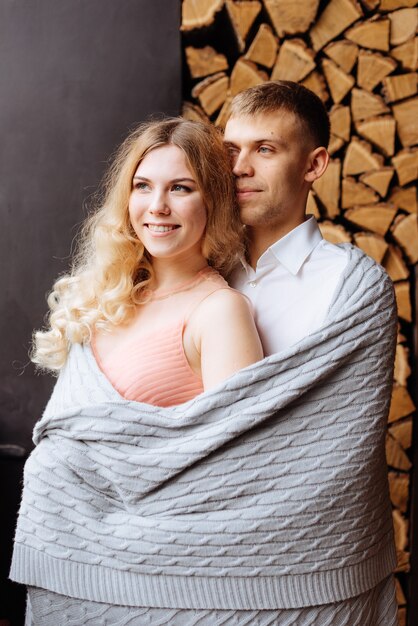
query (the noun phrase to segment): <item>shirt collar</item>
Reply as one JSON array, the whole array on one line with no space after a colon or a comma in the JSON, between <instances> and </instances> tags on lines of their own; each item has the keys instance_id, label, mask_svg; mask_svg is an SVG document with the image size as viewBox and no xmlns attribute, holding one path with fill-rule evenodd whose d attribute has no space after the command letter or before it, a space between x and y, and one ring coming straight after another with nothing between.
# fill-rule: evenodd
<instances>
[{"instance_id":1,"label":"shirt collar","mask_svg":"<svg viewBox=\"0 0 418 626\"><path fill-rule=\"evenodd\" d=\"M278 261L292 274L296 276L306 259L317 245L321 242L322 236L314 216L310 216L307 220L295 228L286 235L273 244L270 249Z\"/></svg>"},{"instance_id":2,"label":"shirt collar","mask_svg":"<svg viewBox=\"0 0 418 626\"><path fill-rule=\"evenodd\" d=\"M291 274L296 275L309 255L313 250L323 239L318 225L314 216L309 216L309 218L276 242L265 251L258 261L257 265L257 269L272 262L280 262ZM248 275L249 266L243 259L243 265Z\"/></svg>"},{"instance_id":3,"label":"shirt collar","mask_svg":"<svg viewBox=\"0 0 418 626\"><path fill-rule=\"evenodd\" d=\"M292 274L296 275L312 251L323 239L316 220L314 216L310 215L308 219L270 246L261 256L258 260L257 269L272 263L280 263ZM242 265L247 274L254 274L254 270L250 266L244 258L241 258Z\"/></svg>"}]
</instances>

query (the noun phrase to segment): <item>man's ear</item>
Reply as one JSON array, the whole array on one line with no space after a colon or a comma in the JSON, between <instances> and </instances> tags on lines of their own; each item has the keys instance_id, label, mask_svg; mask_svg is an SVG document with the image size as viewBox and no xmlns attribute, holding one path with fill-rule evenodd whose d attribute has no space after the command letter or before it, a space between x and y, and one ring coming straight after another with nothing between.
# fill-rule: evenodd
<instances>
[{"instance_id":1,"label":"man's ear","mask_svg":"<svg viewBox=\"0 0 418 626\"><path fill-rule=\"evenodd\" d=\"M323 175L328 165L330 156L328 152L325 147L318 147L310 153L307 163L307 168L305 174L304 180L311 183L313 182Z\"/></svg>"}]
</instances>

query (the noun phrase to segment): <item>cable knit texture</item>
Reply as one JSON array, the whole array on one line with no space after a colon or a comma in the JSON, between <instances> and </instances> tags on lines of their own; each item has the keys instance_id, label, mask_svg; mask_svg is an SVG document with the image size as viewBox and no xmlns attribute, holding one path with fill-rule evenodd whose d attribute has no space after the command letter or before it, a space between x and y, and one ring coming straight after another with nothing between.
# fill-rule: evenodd
<instances>
[{"instance_id":1,"label":"cable knit texture","mask_svg":"<svg viewBox=\"0 0 418 626\"><path fill-rule=\"evenodd\" d=\"M395 563L384 447L386 421L389 405L396 331L396 312L391 281L380 266L351 245L345 245L349 260L322 328L288 349L238 372L214 389L176 407L162 408L122 399L99 369L89 346L74 345L43 416L34 429L35 449L26 463L23 498L17 528L11 576L16 581L79 598L130 606L201 609L287 609L336 602L368 591L391 572Z\"/></svg>"}]
</instances>

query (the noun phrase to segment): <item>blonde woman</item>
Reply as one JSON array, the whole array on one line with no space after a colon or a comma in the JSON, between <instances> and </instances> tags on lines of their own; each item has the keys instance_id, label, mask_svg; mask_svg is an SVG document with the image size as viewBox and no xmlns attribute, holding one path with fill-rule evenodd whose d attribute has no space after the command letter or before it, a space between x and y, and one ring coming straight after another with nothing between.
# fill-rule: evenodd
<instances>
[{"instance_id":1,"label":"blonde woman","mask_svg":"<svg viewBox=\"0 0 418 626\"><path fill-rule=\"evenodd\" d=\"M262 349L247 300L229 287L223 277L229 272L242 252L242 230L235 203L232 177L221 139L213 127L177 118L143 124L131 134L121 146L106 178L101 206L86 223L71 273L57 280L48 301L50 307L49 328L35 333L33 359L41 368L64 373L70 356L79 371L87 357L90 368L99 368L103 385L109 385L120 402L142 403L156 407L170 407L190 401L199 394L212 388L238 370L262 358ZM97 562L85 579L73 580L78 557L68 554L68 545L58 545L53 529L69 523L52 505L45 521L46 534L17 578L29 586L29 608L27 622L35 624L85 624L124 623L141 624L137 608L126 608L111 597L93 597L88 578L97 575ZM30 519L37 507L28 495L34 489L40 472L49 482L55 479L46 466L34 468L39 450L48 446L52 434L41 439L26 468L25 493L17 533L31 534ZM71 471L80 477L86 469L90 477L85 481L102 489L102 476L94 476L94 466L82 468L70 460ZM80 381L70 383L72 390L79 384L81 388L75 395L85 392L90 400L98 392L85 374ZM60 402L62 379L61 374L46 412ZM92 429L101 432L106 412L94 413ZM95 539L89 530L84 549L89 554L95 553ZM71 568L59 575L51 570L51 563L61 563L65 570L68 560ZM156 598L156 607L165 607L166 600ZM15 550L15 564L20 558Z\"/></svg>"},{"instance_id":2,"label":"blonde woman","mask_svg":"<svg viewBox=\"0 0 418 626\"><path fill-rule=\"evenodd\" d=\"M235 371L261 357L260 345L246 299L229 288L219 274L226 276L242 252L242 229L235 204L233 182L229 164L217 132L208 125L176 119L141 125L121 146L105 182L105 195L102 206L86 224L71 274L56 281L49 299L51 329L35 333L34 362L44 368L59 371L65 363L71 344L91 342L99 362L109 360L109 368L114 367L109 352L131 343L132 332L139 331L141 336L158 331L153 309L167 309L170 323L173 319L173 308L190 298L190 284L204 284L200 291L218 291L194 310L183 329L184 350L191 369L201 381L199 392L209 388Z\"/></svg>"}]
</instances>

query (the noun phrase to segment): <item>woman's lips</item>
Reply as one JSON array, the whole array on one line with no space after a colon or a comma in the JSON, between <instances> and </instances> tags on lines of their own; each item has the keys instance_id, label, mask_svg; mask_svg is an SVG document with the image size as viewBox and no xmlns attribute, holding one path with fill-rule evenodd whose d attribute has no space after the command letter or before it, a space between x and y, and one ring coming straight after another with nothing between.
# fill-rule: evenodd
<instances>
[{"instance_id":1,"label":"woman's lips","mask_svg":"<svg viewBox=\"0 0 418 626\"><path fill-rule=\"evenodd\" d=\"M180 225L168 224L153 224L147 223L149 224L145 224L145 225L150 231L158 233L170 232L180 227L178 226Z\"/></svg>"}]
</instances>

